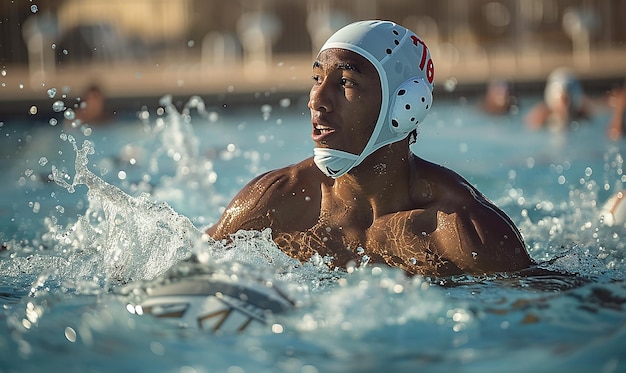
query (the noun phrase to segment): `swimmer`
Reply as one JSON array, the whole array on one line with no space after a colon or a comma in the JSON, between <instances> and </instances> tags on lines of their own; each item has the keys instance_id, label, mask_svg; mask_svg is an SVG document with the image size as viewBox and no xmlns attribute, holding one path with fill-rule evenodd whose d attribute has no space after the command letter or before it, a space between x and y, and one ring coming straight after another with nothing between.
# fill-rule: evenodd
<instances>
[{"instance_id":1,"label":"swimmer","mask_svg":"<svg viewBox=\"0 0 626 373\"><path fill-rule=\"evenodd\" d=\"M308 106L310 110L314 156L292 165L265 173L252 180L234 197L217 223L207 229L207 233L216 240L226 240L239 230L261 230L271 227L273 239L281 250L304 263L317 253L323 258L332 258L328 265L337 268L368 261L401 268L408 274L439 276L519 271L533 264L520 233L509 217L456 172L418 157L408 147L417 140L417 132L432 106L434 66L427 46L416 34L401 26L387 21L363 21L348 25L336 32L322 47L313 65L312 74L313 81Z\"/></svg>"},{"instance_id":2,"label":"swimmer","mask_svg":"<svg viewBox=\"0 0 626 373\"><path fill-rule=\"evenodd\" d=\"M526 123L530 129L538 129L545 127L556 130L562 130L568 128L572 122L588 118L590 110L588 101L584 94L583 89L579 81L574 72L567 68L557 68L549 75L544 92L544 101L532 108L526 117Z\"/></svg>"},{"instance_id":3,"label":"swimmer","mask_svg":"<svg viewBox=\"0 0 626 373\"><path fill-rule=\"evenodd\" d=\"M96 84L89 86L85 91L80 99L80 104L75 113L75 118L77 123L92 125L104 124L108 118L105 113L105 97L102 91Z\"/></svg>"},{"instance_id":4,"label":"swimmer","mask_svg":"<svg viewBox=\"0 0 626 373\"><path fill-rule=\"evenodd\" d=\"M625 136L626 126L626 81L623 87L613 89L609 96L608 103L612 110L611 118L607 130L607 137L612 140L619 140Z\"/></svg>"},{"instance_id":5,"label":"swimmer","mask_svg":"<svg viewBox=\"0 0 626 373\"><path fill-rule=\"evenodd\" d=\"M509 83L504 80L493 80L488 84L484 99L482 103L482 109L487 113L497 115L502 115L510 113L516 102L516 98L513 94Z\"/></svg>"}]
</instances>

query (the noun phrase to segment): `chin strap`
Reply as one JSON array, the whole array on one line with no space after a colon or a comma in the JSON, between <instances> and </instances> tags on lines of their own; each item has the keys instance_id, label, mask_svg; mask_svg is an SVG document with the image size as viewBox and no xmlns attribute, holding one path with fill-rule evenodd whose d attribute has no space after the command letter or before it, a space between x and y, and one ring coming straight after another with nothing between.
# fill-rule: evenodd
<instances>
[{"instance_id":1,"label":"chin strap","mask_svg":"<svg viewBox=\"0 0 626 373\"><path fill-rule=\"evenodd\" d=\"M324 148L314 148L314 161L318 168L326 175L335 179L345 174L361 163L366 157L386 144L382 144L377 147L370 147L369 144L363 152L358 156L354 154L334 149ZM417 140L418 134L418 130L412 130L408 136L410 145L414 144Z\"/></svg>"},{"instance_id":2,"label":"chin strap","mask_svg":"<svg viewBox=\"0 0 626 373\"><path fill-rule=\"evenodd\" d=\"M328 176L336 179L349 171L357 165L358 156L351 153L333 149L323 148L314 148L314 161L320 170Z\"/></svg>"}]
</instances>

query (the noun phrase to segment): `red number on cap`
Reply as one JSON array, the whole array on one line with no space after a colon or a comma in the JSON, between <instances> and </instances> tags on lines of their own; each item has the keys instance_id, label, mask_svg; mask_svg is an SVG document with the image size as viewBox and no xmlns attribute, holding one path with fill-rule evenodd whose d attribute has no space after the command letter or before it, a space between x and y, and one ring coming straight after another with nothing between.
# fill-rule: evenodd
<instances>
[{"instance_id":1,"label":"red number on cap","mask_svg":"<svg viewBox=\"0 0 626 373\"><path fill-rule=\"evenodd\" d=\"M426 74L428 82L432 84L432 83L434 79L434 64L431 59L428 60Z\"/></svg>"},{"instance_id":2,"label":"red number on cap","mask_svg":"<svg viewBox=\"0 0 626 373\"><path fill-rule=\"evenodd\" d=\"M410 35L414 45L417 46L421 44L423 48L421 61L419 66L422 71L426 65L426 76L429 83L432 83L434 79L434 65L431 59L425 60L428 54L428 50L426 44L420 39L414 35Z\"/></svg>"}]
</instances>

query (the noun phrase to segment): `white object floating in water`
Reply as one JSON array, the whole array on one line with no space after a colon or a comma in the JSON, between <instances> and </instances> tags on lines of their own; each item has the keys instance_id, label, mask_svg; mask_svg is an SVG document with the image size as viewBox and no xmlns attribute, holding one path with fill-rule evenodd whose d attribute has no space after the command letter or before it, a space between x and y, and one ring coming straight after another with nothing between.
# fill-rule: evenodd
<instances>
[{"instance_id":1,"label":"white object floating in water","mask_svg":"<svg viewBox=\"0 0 626 373\"><path fill-rule=\"evenodd\" d=\"M178 321L179 325L189 328L195 328L211 332L230 333L235 332L240 333L248 329L251 324L257 327L268 326L272 314L281 313L293 307L294 303L290 300L275 286L269 286L261 282L244 284L235 282L230 277L205 274L198 274L177 279L171 279L167 282L147 289L148 297L141 302L140 306L143 314L149 314L157 317Z\"/></svg>"},{"instance_id":2,"label":"white object floating in water","mask_svg":"<svg viewBox=\"0 0 626 373\"><path fill-rule=\"evenodd\" d=\"M623 225L626 223L626 191L619 191L610 197L601 208L599 214L604 224L608 226Z\"/></svg>"}]
</instances>

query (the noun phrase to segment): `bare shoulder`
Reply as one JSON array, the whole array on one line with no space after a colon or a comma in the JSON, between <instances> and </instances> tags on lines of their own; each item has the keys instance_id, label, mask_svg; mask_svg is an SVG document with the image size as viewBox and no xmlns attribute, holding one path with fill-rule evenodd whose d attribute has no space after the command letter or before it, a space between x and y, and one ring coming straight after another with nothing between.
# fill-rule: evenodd
<instances>
[{"instance_id":1,"label":"bare shoulder","mask_svg":"<svg viewBox=\"0 0 626 373\"><path fill-rule=\"evenodd\" d=\"M524 119L526 126L530 129L538 129L544 126L550 114L550 110L545 103L542 102L537 104L529 110Z\"/></svg>"},{"instance_id":2,"label":"bare shoulder","mask_svg":"<svg viewBox=\"0 0 626 373\"><path fill-rule=\"evenodd\" d=\"M317 169L311 157L301 162L262 174L251 180L231 201L219 221L206 231L212 236L217 239L227 238L231 234L243 229L248 230L260 230L268 227L280 230L298 221L294 216L300 208L316 202L319 207L320 191L320 185L323 174Z\"/></svg>"},{"instance_id":3,"label":"bare shoulder","mask_svg":"<svg viewBox=\"0 0 626 373\"><path fill-rule=\"evenodd\" d=\"M452 205L465 204L473 202L485 197L463 177L455 171L440 165L415 157L414 163L417 170L413 183L422 184L413 189L418 190L422 193L413 197L419 199L424 198L428 203L432 203Z\"/></svg>"},{"instance_id":4,"label":"bare shoulder","mask_svg":"<svg viewBox=\"0 0 626 373\"><path fill-rule=\"evenodd\" d=\"M522 236L510 217L458 173L442 166L418 159L416 165L423 170L418 173L426 175L423 182L432 190L427 206L437 217L437 230L433 238L441 253L454 261L457 266L467 272L472 273L511 271L528 267L532 262L527 252Z\"/></svg>"}]
</instances>

